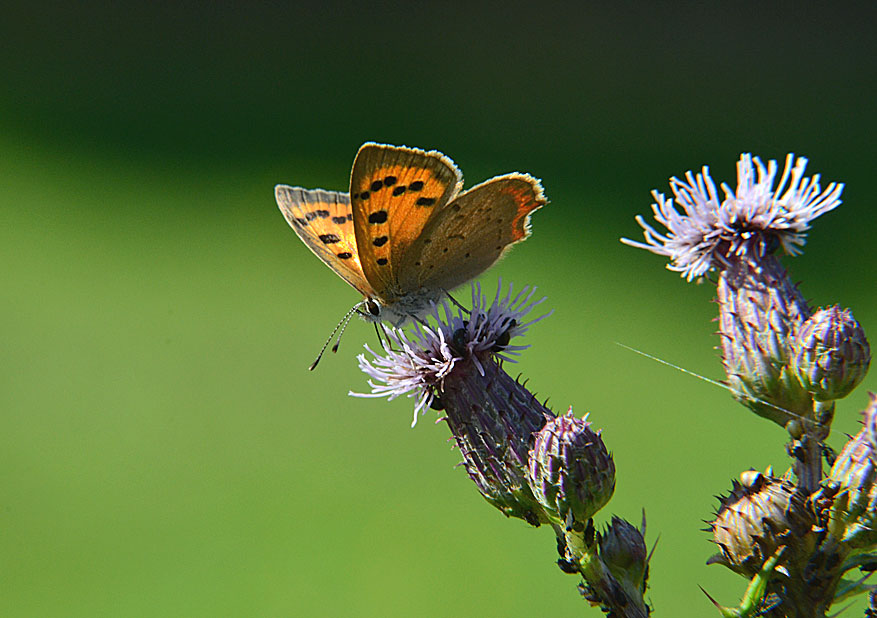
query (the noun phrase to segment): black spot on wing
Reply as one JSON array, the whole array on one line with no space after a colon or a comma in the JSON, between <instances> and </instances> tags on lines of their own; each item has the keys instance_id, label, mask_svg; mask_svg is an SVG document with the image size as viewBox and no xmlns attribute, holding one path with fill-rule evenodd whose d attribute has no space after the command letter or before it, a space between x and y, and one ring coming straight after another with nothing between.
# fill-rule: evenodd
<instances>
[{"instance_id":1,"label":"black spot on wing","mask_svg":"<svg viewBox=\"0 0 877 618\"><path fill-rule=\"evenodd\" d=\"M383 182L380 180L376 180L371 184L370 188L372 192L374 192L378 191L383 188Z\"/></svg>"},{"instance_id":2,"label":"black spot on wing","mask_svg":"<svg viewBox=\"0 0 877 618\"><path fill-rule=\"evenodd\" d=\"M339 225L346 223L347 221L348 220L346 216L333 216L332 218L332 222Z\"/></svg>"},{"instance_id":3,"label":"black spot on wing","mask_svg":"<svg viewBox=\"0 0 877 618\"><path fill-rule=\"evenodd\" d=\"M422 189L424 185L423 181L413 181L408 187L408 190L416 192L422 190Z\"/></svg>"},{"instance_id":4,"label":"black spot on wing","mask_svg":"<svg viewBox=\"0 0 877 618\"><path fill-rule=\"evenodd\" d=\"M338 258L344 260L349 259L354 255L350 252L342 252L337 254L336 254Z\"/></svg>"},{"instance_id":5,"label":"black spot on wing","mask_svg":"<svg viewBox=\"0 0 877 618\"><path fill-rule=\"evenodd\" d=\"M387 264L388 262L387 258L380 258L376 260L376 262L377 264L382 266Z\"/></svg>"},{"instance_id":6,"label":"black spot on wing","mask_svg":"<svg viewBox=\"0 0 877 618\"><path fill-rule=\"evenodd\" d=\"M371 213L368 218L369 223L374 224L381 224L387 222L388 214L386 210L378 210L378 211Z\"/></svg>"},{"instance_id":7,"label":"black spot on wing","mask_svg":"<svg viewBox=\"0 0 877 618\"><path fill-rule=\"evenodd\" d=\"M378 247L382 246L388 242L388 236L384 235L385 236L376 237L373 241L373 245Z\"/></svg>"},{"instance_id":8,"label":"black spot on wing","mask_svg":"<svg viewBox=\"0 0 877 618\"><path fill-rule=\"evenodd\" d=\"M416 204L419 206L432 206L436 202L436 198L421 197L416 200Z\"/></svg>"},{"instance_id":9,"label":"black spot on wing","mask_svg":"<svg viewBox=\"0 0 877 618\"><path fill-rule=\"evenodd\" d=\"M403 185L399 185L394 188L392 192L393 197L394 196L399 196L406 192L406 187Z\"/></svg>"},{"instance_id":10,"label":"black spot on wing","mask_svg":"<svg viewBox=\"0 0 877 618\"><path fill-rule=\"evenodd\" d=\"M398 179L394 176L388 176L383 180L383 184L388 187L394 185Z\"/></svg>"},{"instance_id":11,"label":"black spot on wing","mask_svg":"<svg viewBox=\"0 0 877 618\"><path fill-rule=\"evenodd\" d=\"M335 234L323 234L319 235L319 239L325 244L330 244L340 242L340 237Z\"/></svg>"}]
</instances>

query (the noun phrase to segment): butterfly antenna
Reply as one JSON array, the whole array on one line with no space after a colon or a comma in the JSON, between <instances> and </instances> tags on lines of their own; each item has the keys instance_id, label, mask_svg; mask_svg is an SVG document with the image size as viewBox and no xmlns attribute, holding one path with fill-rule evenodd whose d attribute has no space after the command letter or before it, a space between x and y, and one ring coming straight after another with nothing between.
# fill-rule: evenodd
<instances>
[{"instance_id":1,"label":"butterfly antenna","mask_svg":"<svg viewBox=\"0 0 877 618\"><path fill-rule=\"evenodd\" d=\"M338 335L335 343L331 349L333 353L337 353L339 348L341 339L348 325L352 318L352 313L362 313L358 305L350 310L344 317L340 326L340 331Z\"/></svg>"},{"instance_id":2,"label":"butterfly antenna","mask_svg":"<svg viewBox=\"0 0 877 618\"><path fill-rule=\"evenodd\" d=\"M340 329L340 333L338 336L338 341L332 346L332 351L336 352L340 343L341 336L343 333L353 314L359 310L359 304L357 304L347 312L340 322L336 326L322 347L318 355L312 364L310 365L309 370L312 371L316 368L322 357L326 349L335 336L335 335Z\"/></svg>"},{"instance_id":3,"label":"butterfly antenna","mask_svg":"<svg viewBox=\"0 0 877 618\"><path fill-rule=\"evenodd\" d=\"M734 394L786 413L797 418L804 418L798 414L759 398L738 392L726 384L720 382L706 377L639 350L616 341L617 345L636 353L686 374L695 377L713 385L724 389Z\"/></svg>"}]
</instances>

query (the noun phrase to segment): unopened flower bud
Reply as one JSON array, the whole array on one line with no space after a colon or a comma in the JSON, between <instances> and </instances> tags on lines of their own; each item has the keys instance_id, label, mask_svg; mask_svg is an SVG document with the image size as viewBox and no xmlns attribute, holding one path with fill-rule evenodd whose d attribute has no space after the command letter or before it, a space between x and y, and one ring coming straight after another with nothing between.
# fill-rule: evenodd
<instances>
[{"instance_id":1,"label":"unopened flower bud","mask_svg":"<svg viewBox=\"0 0 877 618\"><path fill-rule=\"evenodd\" d=\"M645 591L648 575L648 553L642 531L623 519L613 516L611 523L600 536L599 545L599 555L613 576L624 585L628 585L641 594Z\"/></svg>"},{"instance_id":2,"label":"unopened flower bud","mask_svg":"<svg viewBox=\"0 0 877 618\"><path fill-rule=\"evenodd\" d=\"M793 368L800 382L817 400L825 401L844 398L861 382L868 370L871 358L869 345L864 332L849 310L841 310L837 305L818 311L800 325L793 342L794 354Z\"/></svg>"},{"instance_id":3,"label":"unopened flower bud","mask_svg":"<svg viewBox=\"0 0 877 618\"><path fill-rule=\"evenodd\" d=\"M765 561L783 544L798 555L805 555L815 547L816 535L812 532L815 516L803 493L799 491L787 480L748 471L741 475L742 484L735 482L730 494L721 500L721 504L715 520L711 524L714 540L722 551L708 560L708 564L715 563L723 564L734 571L751 578L760 570Z\"/></svg>"},{"instance_id":4,"label":"unopened flower bud","mask_svg":"<svg viewBox=\"0 0 877 618\"><path fill-rule=\"evenodd\" d=\"M790 341L797 325L810 315L810 310L802 296L774 256L766 256L759 264L742 261L720 273L717 295L720 312L720 333L722 337L723 362L728 383L738 400L757 414L771 420L784 427L791 421L809 414L812 410L812 398L803 388L790 367L791 348Z\"/></svg>"},{"instance_id":5,"label":"unopened flower bud","mask_svg":"<svg viewBox=\"0 0 877 618\"><path fill-rule=\"evenodd\" d=\"M864 425L857 435L850 439L837 457L829 473L827 481L837 486L837 493L832 506L829 528L837 539L849 547L871 551L877 546L877 481L877 455L869 427L872 427L877 419L877 396L873 395L870 404L864 413Z\"/></svg>"},{"instance_id":6,"label":"unopened flower bud","mask_svg":"<svg viewBox=\"0 0 877 618\"><path fill-rule=\"evenodd\" d=\"M537 434L534 446L529 455L528 480L535 496L546 511L559 523L567 523L571 517L573 521L584 523L608 502L615 491L615 465L598 432L594 432L585 418L575 418L571 408L566 415L551 419Z\"/></svg>"}]
</instances>

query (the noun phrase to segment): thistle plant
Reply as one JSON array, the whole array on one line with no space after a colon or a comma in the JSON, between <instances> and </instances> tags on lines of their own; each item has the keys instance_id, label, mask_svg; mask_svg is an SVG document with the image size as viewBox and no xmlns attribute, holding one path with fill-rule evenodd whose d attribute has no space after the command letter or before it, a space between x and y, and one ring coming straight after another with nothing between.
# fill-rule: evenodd
<instances>
[{"instance_id":1,"label":"thistle plant","mask_svg":"<svg viewBox=\"0 0 877 618\"><path fill-rule=\"evenodd\" d=\"M671 197L654 191L654 219L667 230L661 232L638 216L645 241L621 240L669 259L667 267L689 281L711 281L716 287L721 358L727 389L744 408L785 429L790 466L783 474L745 470L720 502L708 528L717 551L706 563L723 565L749 581L739 605L725 608L714 601L721 616L824 617L833 604L856 595L872 593L867 617L877 615L877 598L866 578L877 566L877 396L865 408L862 430L834 456L827 444L837 401L851 394L870 368L870 348L864 332L849 310L834 306L812 309L781 263L779 256L800 254L812 221L839 206L843 184L820 185L819 176L805 177L806 159L788 156L781 174L777 163L744 154L737 165L737 188L714 184L707 169L670 180ZM586 415L556 414L505 371L528 346L519 343L522 336L546 315L530 317L541 302L528 287L515 294L501 286L491 301L473 286L470 310L445 300L409 329L388 328L384 350L368 348L357 358L372 391L356 396L393 398L404 396L414 399L414 422L428 410L439 410L462 457L464 468L482 496L506 516L553 530L562 571L577 576L580 595L609 616L645 618L652 611L646 600L651 553L645 541L645 515L638 526L616 516L602 526L594 520L609 502L616 486L616 466L601 432Z\"/></svg>"},{"instance_id":2,"label":"thistle plant","mask_svg":"<svg viewBox=\"0 0 877 618\"><path fill-rule=\"evenodd\" d=\"M577 417L571 409L559 417L504 370L527 347L515 341L548 314L530 319L531 312L545 300L533 301L534 290L524 287L517 295L501 286L491 303L477 285L473 287L471 311L445 302L434 307L430 316L407 331L395 328L387 330L388 348L359 355L359 366L369 377L370 393L350 393L356 396L395 398L404 395L415 400L415 420L429 408L440 410L463 459L463 465L481 495L506 516L520 519L533 526L547 525L554 531L559 555L558 564L562 571L580 576L579 591L590 603L601 606L610 617L643 618L651 613L644 599L648 574L648 556L644 539L645 523L639 528L617 517L601 533L597 530L592 517L609 502L615 488L615 464L599 432L586 417Z\"/></svg>"},{"instance_id":3,"label":"thistle plant","mask_svg":"<svg viewBox=\"0 0 877 618\"><path fill-rule=\"evenodd\" d=\"M807 160L788 155L780 177L778 163L743 154L737 165L737 187L715 184L707 169L670 180L671 196L654 191L653 218L667 230L661 233L640 217L635 218L644 231L644 242L622 239L624 243L669 258L667 266L690 282L709 280L715 283L722 362L729 390L748 410L786 429L791 467L785 474L746 472L722 501L709 529L721 552L709 560L752 580L741 605L735 609L721 608L723 615L824 616L835 601L870 591L864 579L844 581L847 572L873 564L877 542L874 491L875 443L868 432L877 411L873 398L865 413L864 429L848 442L825 477L823 460L837 401L849 395L866 375L871 359L866 334L850 312L836 306L812 309L779 261L779 254L799 255L812 221L839 206L843 184L831 183L823 189L818 176L804 177Z\"/></svg>"}]
</instances>

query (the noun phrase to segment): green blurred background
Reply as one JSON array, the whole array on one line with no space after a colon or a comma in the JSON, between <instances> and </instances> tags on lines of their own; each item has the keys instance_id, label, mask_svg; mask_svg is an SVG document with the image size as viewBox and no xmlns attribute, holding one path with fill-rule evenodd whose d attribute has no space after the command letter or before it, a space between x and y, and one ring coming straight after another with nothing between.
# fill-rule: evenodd
<instances>
[{"instance_id":1,"label":"green blurred background","mask_svg":"<svg viewBox=\"0 0 877 618\"><path fill-rule=\"evenodd\" d=\"M715 615L698 584L728 605L740 597L746 582L705 560L715 549L700 530L733 477L746 467L785 466L783 431L758 420L719 389L617 347L623 342L713 378L721 378L711 285L687 285L655 256L620 245L619 236L639 237L633 215L649 212L651 188L666 190L668 177L710 164L714 178L731 182L740 152L781 159L789 150L810 158L809 172L847 183L844 206L815 223L805 255L787 261L812 303L849 305L868 332L877 333L873 256L874 106L877 84L872 10L848 5L743 4L479 5L321 3L307 6L121 2L6 6L0 32L0 325L0 614L7 616L464 616L602 615L579 600L573 578L558 571L552 533L504 518L478 496L432 411L410 430L411 402L351 399L347 391L368 388L353 358L375 335L366 323L351 324L340 351L311 374L306 367L356 295L298 242L273 203L276 182L345 190L353 154L367 140L440 149L458 162L469 184L515 169L541 177L552 203L534 216L534 236L481 279L492 290L497 279L538 286L555 315L533 329L518 369L558 411L590 412L617 460L616 496L598 519L618 514L636 522L646 508L650 543L661 537L652 565L650 598L659 616ZM874 374L840 407L831 444L839 448L877 382Z\"/></svg>"}]
</instances>

